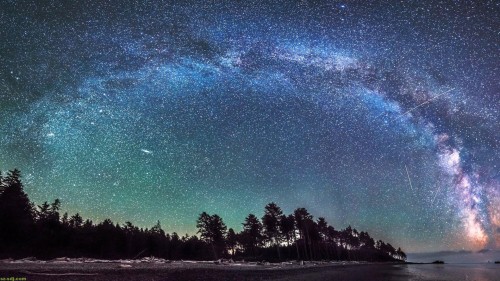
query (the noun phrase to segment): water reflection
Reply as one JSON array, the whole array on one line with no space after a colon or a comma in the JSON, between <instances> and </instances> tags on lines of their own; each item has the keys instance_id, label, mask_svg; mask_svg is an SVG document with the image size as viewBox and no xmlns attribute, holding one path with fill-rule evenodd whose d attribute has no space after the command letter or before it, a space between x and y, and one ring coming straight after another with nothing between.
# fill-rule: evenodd
<instances>
[{"instance_id":1,"label":"water reflection","mask_svg":"<svg viewBox=\"0 0 500 281\"><path fill-rule=\"evenodd\" d=\"M468 281L496 281L500 280L500 266L493 264L444 264L420 265L417 264L413 265L406 265L408 270L408 274L411 278L412 281L428 280L457 281L461 280Z\"/></svg>"}]
</instances>

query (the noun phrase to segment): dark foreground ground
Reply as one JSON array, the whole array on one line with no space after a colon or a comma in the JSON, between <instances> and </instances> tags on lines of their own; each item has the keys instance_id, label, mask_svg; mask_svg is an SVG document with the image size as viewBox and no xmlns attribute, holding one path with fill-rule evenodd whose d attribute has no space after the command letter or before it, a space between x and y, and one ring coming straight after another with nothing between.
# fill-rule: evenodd
<instances>
[{"instance_id":1,"label":"dark foreground ground","mask_svg":"<svg viewBox=\"0 0 500 281\"><path fill-rule=\"evenodd\" d=\"M185 262L161 263L87 263L6 263L0 262L0 281L21 280L63 280L67 281L76 280L178 280L304 280L312 281L319 280L340 280L344 281L359 280L385 281L390 280L396 281L405 280L468 280L487 281L500 280L500 275L495 274L497 268L492 269L491 273L476 275L466 267L460 275L448 276L451 271L454 275L458 270L452 268L438 267L430 265L392 264L351 264L347 263L329 264L313 264L299 265L295 264L271 265L241 264L226 265L204 264Z\"/></svg>"},{"instance_id":2,"label":"dark foreground ground","mask_svg":"<svg viewBox=\"0 0 500 281\"><path fill-rule=\"evenodd\" d=\"M180 265L176 264L132 264L128 267L118 263L83 263L81 264L0 264L0 278L21 277L28 281L33 280L94 280L98 281L105 280L407 280L404 269L385 264L348 264L292 266L230 266L205 264L201 265L195 264Z\"/></svg>"}]
</instances>

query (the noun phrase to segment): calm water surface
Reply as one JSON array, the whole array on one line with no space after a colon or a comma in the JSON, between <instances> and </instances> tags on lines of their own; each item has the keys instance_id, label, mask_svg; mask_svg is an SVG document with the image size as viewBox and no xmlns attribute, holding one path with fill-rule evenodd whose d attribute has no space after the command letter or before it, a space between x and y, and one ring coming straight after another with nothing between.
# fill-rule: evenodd
<instances>
[{"instance_id":1,"label":"calm water surface","mask_svg":"<svg viewBox=\"0 0 500 281\"><path fill-rule=\"evenodd\" d=\"M411 277L408 279L414 281L425 280L441 280L446 281L450 280L457 281L500 281L500 264L488 263L490 264L444 264L440 265L430 264L420 265L416 264L404 265L400 266L406 269Z\"/></svg>"}]
</instances>

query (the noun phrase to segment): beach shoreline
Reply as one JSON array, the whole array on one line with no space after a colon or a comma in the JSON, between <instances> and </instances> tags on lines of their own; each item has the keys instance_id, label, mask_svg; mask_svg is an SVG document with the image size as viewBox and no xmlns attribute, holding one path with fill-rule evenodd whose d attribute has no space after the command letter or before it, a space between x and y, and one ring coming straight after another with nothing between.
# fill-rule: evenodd
<instances>
[{"instance_id":1,"label":"beach shoreline","mask_svg":"<svg viewBox=\"0 0 500 281\"><path fill-rule=\"evenodd\" d=\"M58 259L49 261L19 261L9 260L0 262L0 277L27 278L24 280L319 280L325 278L329 280L365 280L364 277L387 276L387 272L399 271L392 266L404 264L398 263L341 262L306 262L302 265L298 262L268 263L243 262L225 263L216 263L212 261L163 261L159 260L153 261L119 260L115 261L99 260L69 260ZM397 280L407 280L405 279L393 279Z\"/></svg>"},{"instance_id":2,"label":"beach shoreline","mask_svg":"<svg viewBox=\"0 0 500 281\"><path fill-rule=\"evenodd\" d=\"M43 261L31 259L15 260L0 260L0 280L16 280L20 281L37 280L60 280L71 281L92 280L96 281L113 280L177 280L181 281L194 280L258 280L293 281L340 280L344 281L365 280L375 281L390 280L394 281L413 280L429 281L470 280L480 280L489 281L498 280L498 265L492 264L439 264L380 262L307 262L303 263L295 261L278 263L231 261L170 261L161 259L149 258L138 260L107 260L59 258L47 261Z\"/></svg>"}]
</instances>

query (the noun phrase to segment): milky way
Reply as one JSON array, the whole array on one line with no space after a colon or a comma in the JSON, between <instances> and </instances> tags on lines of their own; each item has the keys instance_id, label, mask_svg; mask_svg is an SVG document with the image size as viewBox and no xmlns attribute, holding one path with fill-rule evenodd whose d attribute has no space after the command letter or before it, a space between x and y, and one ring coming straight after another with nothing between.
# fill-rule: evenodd
<instances>
[{"instance_id":1,"label":"milky way","mask_svg":"<svg viewBox=\"0 0 500 281\"><path fill-rule=\"evenodd\" d=\"M64 210L98 221L108 217L121 224L128 220L142 227L150 227L159 219L167 232L194 233L196 216L203 211L219 214L229 226L239 230L247 213L262 215L264 205L275 200L287 213L304 206L316 217L323 216L337 229L351 225L409 251L500 248L500 51L500 3L496 1L400 1L276 1L272 4L255 1L146 2L96 1L91 3L48 1L1 1L0 18L0 169L21 168L27 192L37 205L60 197Z\"/></svg>"}]
</instances>

